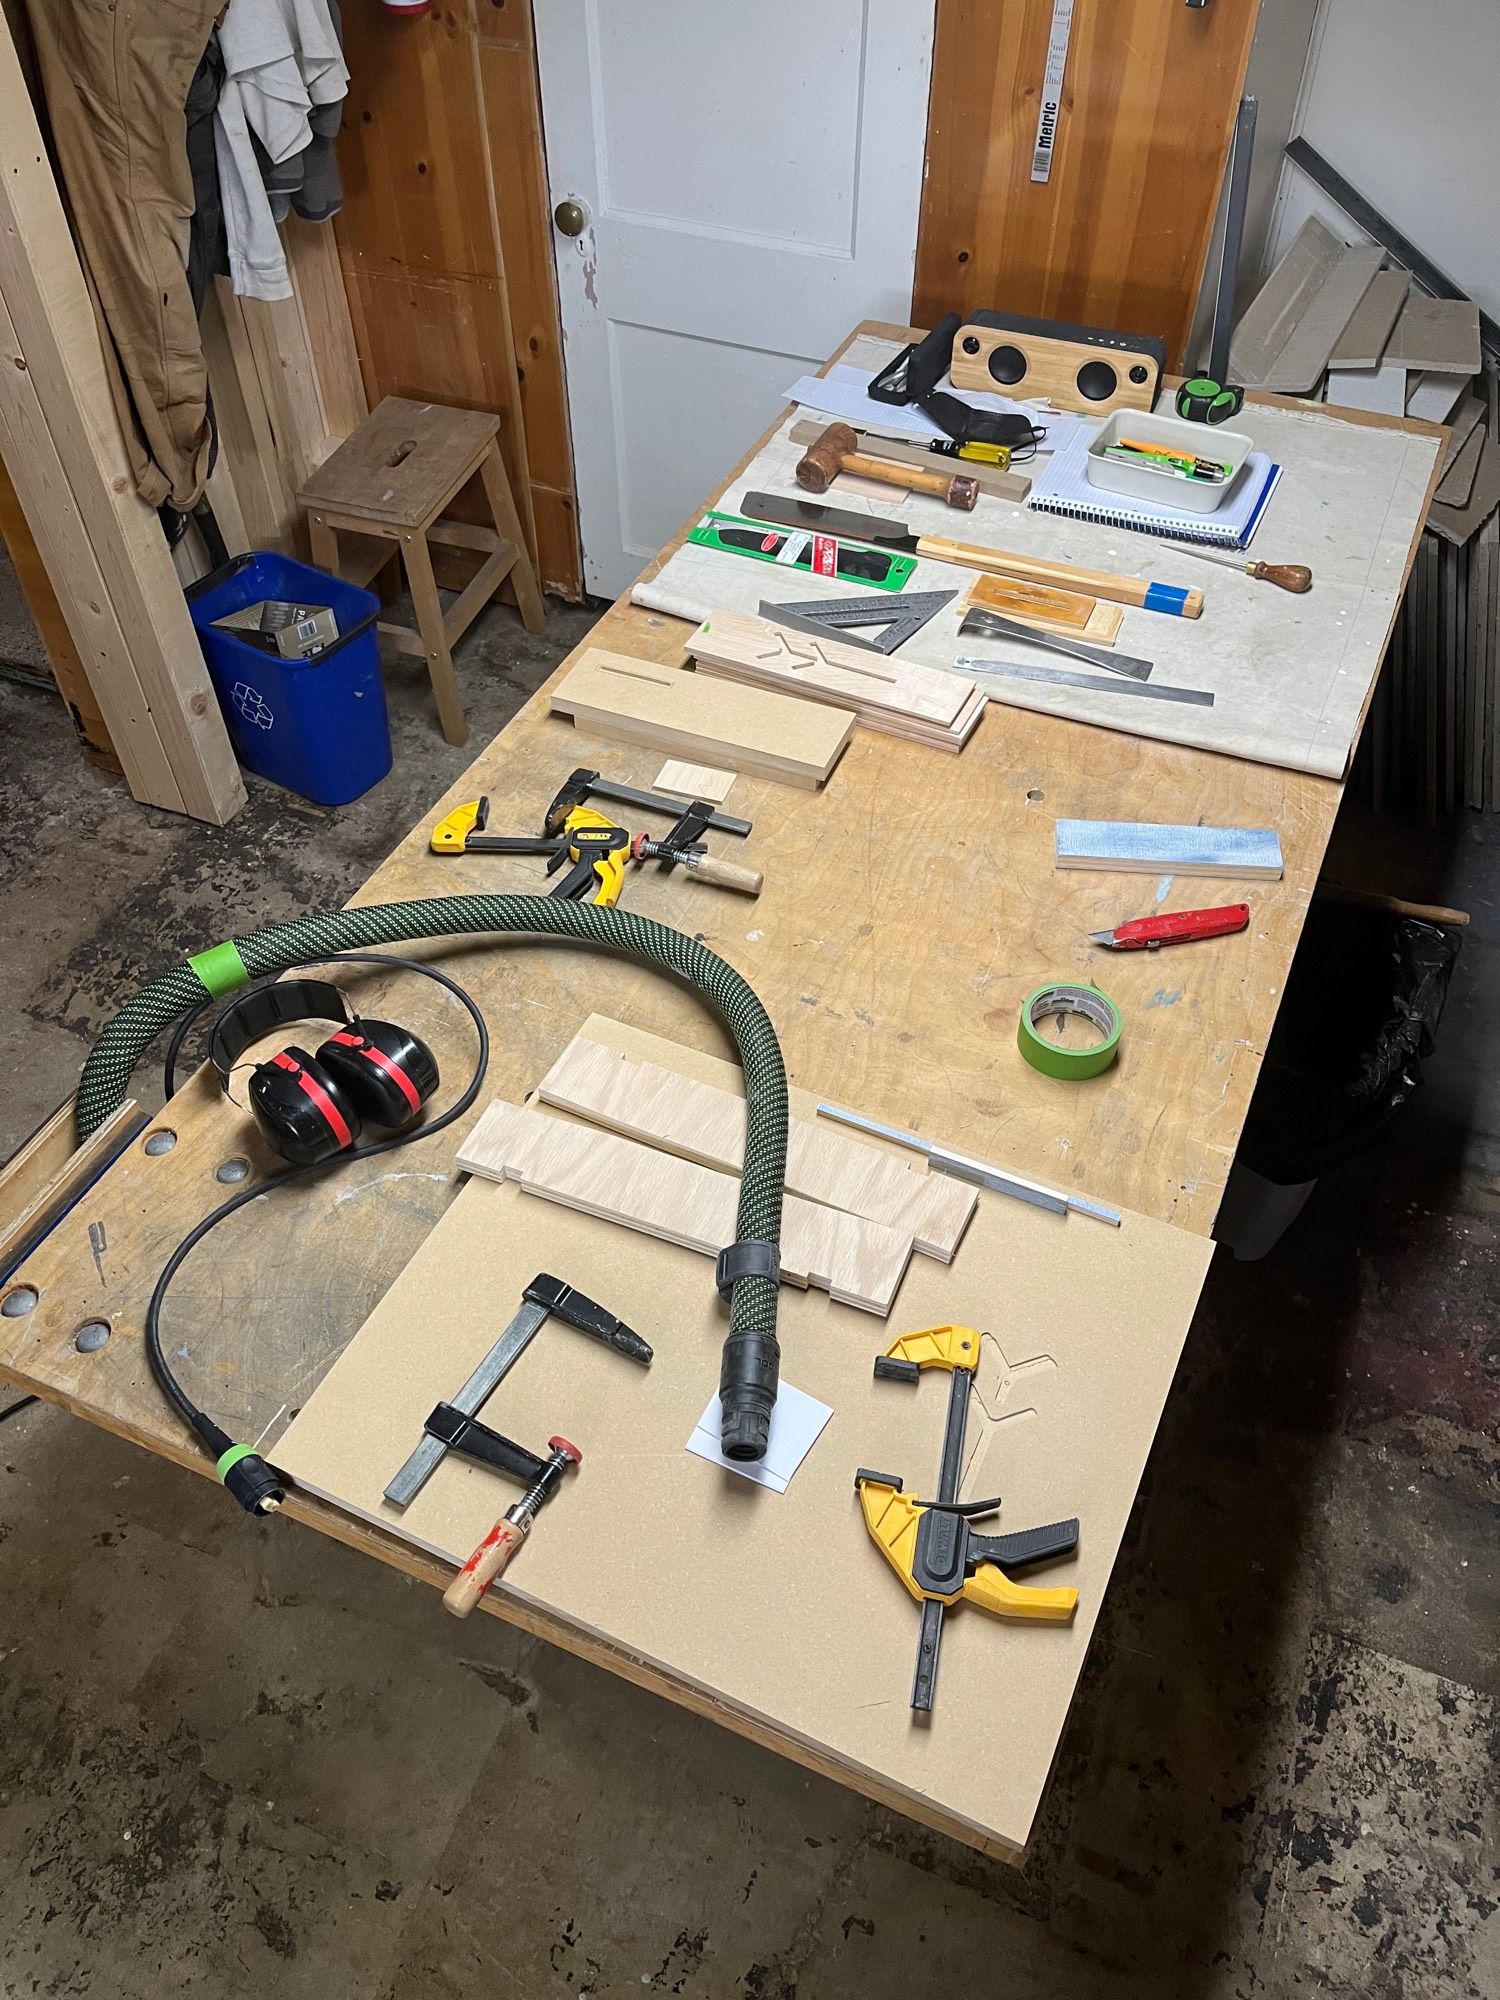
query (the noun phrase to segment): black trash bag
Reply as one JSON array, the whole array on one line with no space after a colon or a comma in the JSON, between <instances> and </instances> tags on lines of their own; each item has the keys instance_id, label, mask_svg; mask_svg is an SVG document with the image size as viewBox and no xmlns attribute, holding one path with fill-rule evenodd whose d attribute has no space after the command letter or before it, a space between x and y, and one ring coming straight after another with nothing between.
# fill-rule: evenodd
<instances>
[{"instance_id":1,"label":"black trash bag","mask_svg":"<svg viewBox=\"0 0 1500 2000\"><path fill-rule=\"evenodd\" d=\"M1422 1082L1422 1060L1431 1055L1461 940L1457 933L1434 924L1377 910L1315 901L1297 951L1238 1151L1238 1159L1265 1179L1284 1186L1314 1180L1369 1141Z\"/></svg>"}]
</instances>

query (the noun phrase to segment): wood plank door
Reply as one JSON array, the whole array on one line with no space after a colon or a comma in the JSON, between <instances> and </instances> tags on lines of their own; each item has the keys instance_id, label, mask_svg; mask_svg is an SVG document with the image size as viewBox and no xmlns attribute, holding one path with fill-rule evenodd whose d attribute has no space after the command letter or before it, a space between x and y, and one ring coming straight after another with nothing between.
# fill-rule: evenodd
<instances>
[{"instance_id":1,"label":"wood plank door","mask_svg":"<svg viewBox=\"0 0 1500 2000\"><path fill-rule=\"evenodd\" d=\"M1048 179L1031 179L1054 16L1067 11L1067 0L939 0L914 317L927 326L948 311L987 308L1160 336L1178 366L1193 316L1260 0L1071 0L1071 31Z\"/></svg>"},{"instance_id":2,"label":"wood plank door","mask_svg":"<svg viewBox=\"0 0 1500 2000\"><path fill-rule=\"evenodd\" d=\"M930 72L933 0L766 0L738 9L688 0L536 0L536 34L552 206L576 201L584 212L580 234L554 229L586 583L597 594L618 595L777 412L786 384L826 356L862 317L909 320Z\"/></svg>"}]
</instances>

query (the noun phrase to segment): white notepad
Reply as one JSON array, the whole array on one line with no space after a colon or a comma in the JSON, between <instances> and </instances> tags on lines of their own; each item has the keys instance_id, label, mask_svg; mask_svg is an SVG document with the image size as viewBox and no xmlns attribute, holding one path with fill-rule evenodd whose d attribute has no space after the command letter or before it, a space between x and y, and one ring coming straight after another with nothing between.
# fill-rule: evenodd
<instances>
[{"instance_id":1,"label":"white notepad","mask_svg":"<svg viewBox=\"0 0 1500 2000\"><path fill-rule=\"evenodd\" d=\"M1241 550L1248 545L1282 472L1264 453L1251 452L1240 491L1212 515L1180 513L1162 505L1105 492L1089 481L1086 468L1087 452L1096 430L1088 427L1075 433L1035 478L1027 505L1034 509L1108 526Z\"/></svg>"}]
</instances>

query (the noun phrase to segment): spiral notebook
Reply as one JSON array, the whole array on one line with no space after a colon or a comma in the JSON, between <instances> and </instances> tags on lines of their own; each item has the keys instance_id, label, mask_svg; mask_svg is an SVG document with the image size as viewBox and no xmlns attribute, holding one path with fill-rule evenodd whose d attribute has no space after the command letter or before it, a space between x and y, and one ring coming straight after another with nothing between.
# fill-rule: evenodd
<instances>
[{"instance_id":1,"label":"spiral notebook","mask_svg":"<svg viewBox=\"0 0 1500 2000\"><path fill-rule=\"evenodd\" d=\"M1088 481L1086 466L1088 448L1096 431L1092 427L1078 431L1053 457L1049 466L1035 476L1027 504L1030 508L1113 527L1232 549L1246 549L1281 475L1281 467L1259 452L1251 452L1239 491L1212 515L1185 513L1127 496L1109 494Z\"/></svg>"}]
</instances>

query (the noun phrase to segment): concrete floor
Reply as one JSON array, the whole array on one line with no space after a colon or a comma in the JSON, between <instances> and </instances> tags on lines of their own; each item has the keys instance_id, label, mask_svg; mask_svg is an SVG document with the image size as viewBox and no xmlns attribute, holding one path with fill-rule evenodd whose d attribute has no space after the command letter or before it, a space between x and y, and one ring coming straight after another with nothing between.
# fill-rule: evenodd
<instances>
[{"instance_id":1,"label":"concrete floor","mask_svg":"<svg viewBox=\"0 0 1500 2000\"><path fill-rule=\"evenodd\" d=\"M487 1618L455 1629L430 1593L287 1523L250 1524L193 1479L44 1407L0 1430L0 1995L227 1996L272 1989L283 2000L682 1995L689 2000L915 2000L939 1994L1030 2000L1326 1995L1395 2000L1498 2000L1500 1984L1495 1814L1499 1608L1496 1100L1500 924L1496 829L1471 818L1399 850L1407 890L1469 902L1476 914L1428 1092L1378 1149L1321 1186L1295 1230L1258 1266L1216 1259L1105 1609L1027 1868L995 1865ZM46 698L0 682L1 915L0 1154L66 1094L88 1041L121 993L205 938L339 900L466 761L439 741L418 672L392 669L397 772L370 798L330 815L253 784L250 808L221 832L144 811L83 764ZM477 739L496 728L588 625L587 613L555 609L544 640L527 640L504 612L478 628L462 670Z\"/></svg>"}]
</instances>

